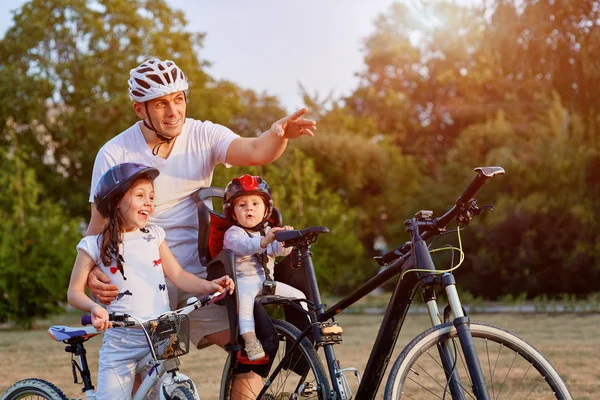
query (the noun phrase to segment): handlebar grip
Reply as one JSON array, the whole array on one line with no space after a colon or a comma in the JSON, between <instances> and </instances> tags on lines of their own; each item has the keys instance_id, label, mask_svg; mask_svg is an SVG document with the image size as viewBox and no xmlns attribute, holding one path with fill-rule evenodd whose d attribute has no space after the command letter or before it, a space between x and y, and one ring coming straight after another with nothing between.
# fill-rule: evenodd
<instances>
[{"instance_id":1,"label":"handlebar grip","mask_svg":"<svg viewBox=\"0 0 600 400\"><path fill-rule=\"evenodd\" d=\"M188 305L196 304L195 305L196 308L200 308L205 307L222 299L228 294L228 289L223 292L215 292L204 296L198 299L196 298L192 298L188 299Z\"/></svg>"},{"instance_id":2,"label":"handlebar grip","mask_svg":"<svg viewBox=\"0 0 600 400\"><path fill-rule=\"evenodd\" d=\"M92 324L92 320L91 315L82 315L81 318L81 323L83 326L90 325Z\"/></svg>"},{"instance_id":3,"label":"handlebar grip","mask_svg":"<svg viewBox=\"0 0 600 400\"><path fill-rule=\"evenodd\" d=\"M218 292L212 295L207 304L211 304L216 302L226 297L228 293L226 289L224 292L220 293Z\"/></svg>"}]
</instances>

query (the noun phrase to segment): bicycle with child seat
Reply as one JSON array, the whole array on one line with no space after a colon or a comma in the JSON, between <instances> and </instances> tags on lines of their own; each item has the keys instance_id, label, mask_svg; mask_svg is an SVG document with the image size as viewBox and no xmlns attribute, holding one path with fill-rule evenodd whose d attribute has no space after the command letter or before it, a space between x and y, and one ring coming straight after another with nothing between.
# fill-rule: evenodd
<instances>
[{"instance_id":1,"label":"bicycle with child seat","mask_svg":"<svg viewBox=\"0 0 600 400\"><path fill-rule=\"evenodd\" d=\"M271 320L277 346L271 346L267 337L265 349L270 358L260 392L253 395L260 399L350 399L354 397L347 375L354 374L358 382L355 399L366 400L375 398L382 381L407 313L416 292L420 289L433 327L416 336L402 351L393 364L383 394L384 399L453 399L457 400L540 399L571 400L568 388L554 368L539 351L517 336L501 328L484 323L472 322L461 304L452 270L437 271L426 242L449 233L445 227L454 220L464 226L487 206L478 206L474 196L487 180L505 172L501 167L476 167L477 175L452 208L440 217L434 218L431 211L421 211L405 222L411 240L376 260L385 269L352 293L329 308L322 303L309 248L319 235L329 231L323 227L313 227L300 230L276 232L276 239L294 248L297 264L290 266L307 281L307 300L292 299L275 296L262 296L260 303L287 307L297 313L305 313L305 323L298 327L286 321ZM393 277L401 277L393 292L362 377L355 368L342 368L334 352L334 346L342 343L343 329L335 320L335 316ZM230 399L234 393L232 365L236 362L233 351L226 362L222 381L221 399ZM447 304L440 313L435 293L439 288L444 290ZM307 301L309 310L306 314L300 304ZM326 363L325 367L318 354L322 349Z\"/></svg>"},{"instance_id":2,"label":"bicycle with child seat","mask_svg":"<svg viewBox=\"0 0 600 400\"><path fill-rule=\"evenodd\" d=\"M167 312L149 320L141 320L127 314L111 313L108 318L113 322L113 328L123 327L140 328L145 332L150 352L139 364L148 370L132 400L141 400L147 398L157 381L161 380L160 391L161 400L200 400L195 384L190 378L179 372L179 357L189 352L189 323L188 314L197 309L208 305L224 297L225 293L216 292L198 299L194 297L189 299L186 306L177 310ZM91 316L83 315L81 319L83 327L51 326L48 332L51 337L66 344L65 351L72 354L71 360L74 383L83 383L83 398L90 400L97 399L88 365L84 343L91 338L100 334L91 324ZM63 400L68 399L61 389L47 381L35 378L29 378L20 381L9 387L0 400L34 399ZM80 376L82 382L77 382ZM75 360L75 355L79 361Z\"/></svg>"}]
</instances>

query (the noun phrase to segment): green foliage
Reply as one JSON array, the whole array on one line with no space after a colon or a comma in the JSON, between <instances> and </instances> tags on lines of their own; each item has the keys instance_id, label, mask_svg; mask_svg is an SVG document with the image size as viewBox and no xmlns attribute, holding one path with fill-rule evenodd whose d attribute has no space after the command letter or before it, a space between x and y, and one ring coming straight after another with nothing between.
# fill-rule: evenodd
<instances>
[{"instance_id":1,"label":"green foliage","mask_svg":"<svg viewBox=\"0 0 600 400\"><path fill-rule=\"evenodd\" d=\"M377 123L370 136L384 135L383 145L396 146L405 154L412 156L422 175L397 210L406 217L421 209L431 209L438 215L447 210L474 176L472 169L477 166L500 165L506 169L508 175L492 179L478 194L479 204L495 204L498 210L476 220L463 234L467 259L457 274L467 290L486 299L518 294L531 297L543 293L558 297L563 293L576 293L580 298L593 291L599 279L598 238L600 183L596 172L599 166L598 98L593 89L598 86L597 62L600 48L600 35L595 27L600 11L588 2L524 2L498 1L483 8L433 0L416 5L396 4L377 20L375 32L367 38L361 84L341 105L322 117L322 121L332 120L362 136L364 131L344 122L355 120ZM389 175L374 174L369 177L379 183ZM324 166L323 176L336 176ZM400 231L399 219L389 222Z\"/></svg>"},{"instance_id":2,"label":"green foliage","mask_svg":"<svg viewBox=\"0 0 600 400\"><path fill-rule=\"evenodd\" d=\"M479 204L495 204L496 210L474 220L462 234L467 258L457 273L461 287L481 299L523 296L557 298L567 293L572 304L596 292L600 274L600 181L599 88L600 32L597 28L600 10L593 2L495 1L478 7L439 0L410 4L397 2L376 20L374 32L364 41L365 66L357 89L344 99L303 95L320 127L316 137L291 141L285 154L272 166L216 170L214 185L225 185L233 176L248 172L264 175L274 189L275 200L287 223L299 228L320 224L332 229L314 245L315 263L322 289L336 295L347 293L376 272L374 243L382 238L392 248L407 240L403 221L419 210L446 211L473 177L473 167L500 164L508 173L487 183L477 196ZM2 176L1 210L4 223L0 254L1 320L18 314L17 305L35 299L40 309L57 305L63 294L77 236L71 218L89 216L89 181L96 152L103 143L135 122L126 87L129 70L150 56L175 60L192 81L187 116L221 123L250 138L286 114L275 97L241 88L230 82L214 80L204 72L207 63L198 56L204 36L186 31L186 17L162 0L31 0L20 9L0 45L0 95L9 100L0 104L0 143L5 171L21 171ZM26 184L31 197L20 195L16 189ZM37 275L25 278L14 271L34 271ZM49 275L68 264L64 274ZM439 265L447 265L449 255L443 255Z\"/></svg>"},{"instance_id":3,"label":"green foliage","mask_svg":"<svg viewBox=\"0 0 600 400\"><path fill-rule=\"evenodd\" d=\"M10 153L2 151L0 155L0 167L4 172L0 177L0 238L0 300L0 322L10 321L18 325L30 327L34 319L62 311L66 298L66 291L74 258L74 247L80 237L78 222L66 216L59 205L43 197L42 188L36 179L34 171L26 166L18 150Z\"/></svg>"},{"instance_id":4,"label":"green foliage","mask_svg":"<svg viewBox=\"0 0 600 400\"><path fill-rule=\"evenodd\" d=\"M410 210L405 207L409 198L419 191L419 182L420 172L411 158L405 156L396 148L388 144L383 137L379 142L376 138L370 138L345 132L337 133L335 125L327 123L322 129L320 126L320 134L310 140L301 141L298 146L303 152L316 161L315 167L324 178L324 185L337 194L356 212L357 222L361 228L355 232L370 255L375 255L374 244L377 237L382 237L389 243L396 244L405 239L399 239L397 227L402 225Z\"/></svg>"},{"instance_id":5,"label":"green foliage","mask_svg":"<svg viewBox=\"0 0 600 400\"><path fill-rule=\"evenodd\" d=\"M202 71L205 64L196 56L202 45L203 35L185 31L187 22L182 12L171 8L164 0L150 1L101 0L97 1L31 0L15 13L14 23L0 43L0 92L7 100L0 108L0 137L6 141L5 121L13 121L18 124L22 147L39 176L47 177L40 181L51 197L65 206L69 215L85 217L89 215L88 195L91 172L97 150L108 140L128 127L137 120L127 94L129 71L145 59L152 57L174 60L185 72L191 82L188 116L226 124L243 109L234 85L226 82L216 83Z\"/></svg>"},{"instance_id":6,"label":"green foliage","mask_svg":"<svg viewBox=\"0 0 600 400\"><path fill-rule=\"evenodd\" d=\"M493 297L517 293L527 293L530 297L544 293L558 297L562 293L577 293L581 296L595 290L600 276L600 260L597 256L598 241L597 206L594 200L598 185L597 178L590 182L585 173L597 159L598 150L585 139L585 129L580 118L563 108L557 97L545 110L541 111L537 119L531 122L529 131L517 134L502 113L494 120L482 125L474 125L462 132L449 156L448 171L465 170L463 154L468 153L479 163L504 165L508 175L493 180L485 186L486 198L497 206L497 211L482 221L477 221L464 235L471 251L465 265L465 274L471 282L471 289L477 295Z\"/></svg>"}]
</instances>

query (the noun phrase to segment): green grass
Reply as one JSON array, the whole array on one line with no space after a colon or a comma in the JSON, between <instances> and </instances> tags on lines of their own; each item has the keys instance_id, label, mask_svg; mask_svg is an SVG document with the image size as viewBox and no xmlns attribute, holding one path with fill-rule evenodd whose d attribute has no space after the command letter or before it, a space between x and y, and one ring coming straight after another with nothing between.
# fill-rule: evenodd
<instances>
[{"instance_id":1,"label":"green grass","mask_svg":"<svg viewBox=\"0 0 600 400\"><path fill-rule=\"evenodd\" d=\"M597 399L600 392L600 368L597 359L600 354L600 339L597 330L600 325L600 314L478 314L472 313L471 319L497 325L514 332L538 348L553 364L567 382L576 400L588 400ZM29 331L10 329L0 330L0 363L2 370L0 377L0 393L17 380L29 377L36 377L48 380L56 384L69 396L75 398L81 395L81 386L73 384L70 363L70 354L64 352L64 344L53 341L45 332L49 325L78 325L78 315L71 314L36 323L36 329ZM335 348L342 367L356 367L362 372L367 362L370 350L376 337L382 315L360 315L340 315L338 322L344 327L344 343ZM182 358L181 371L191 377L198 384L202 400L218 400L218 389L223 364L226 354L222 349L213 346L200 351L193 350ZM428 316L410 314L397 342L396 349L390 363L394 361L403 346L421 331L429 326ZM95 380L99 348L101 344L101 337L96 337L87 342L88 356ZM357 387L355 379L348 375L354 391ZM382 388L377 398L381 398Z\"/></svg>"}]
</instances>

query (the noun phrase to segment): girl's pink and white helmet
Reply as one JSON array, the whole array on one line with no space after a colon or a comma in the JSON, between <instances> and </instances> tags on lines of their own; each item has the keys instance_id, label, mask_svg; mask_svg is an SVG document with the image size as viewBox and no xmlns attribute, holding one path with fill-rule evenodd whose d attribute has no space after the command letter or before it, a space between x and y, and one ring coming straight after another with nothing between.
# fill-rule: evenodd
<instances>
[{"instance_id":1,"label":"girl's pink and white helmet","mask_svg":"<svg viewBox=\"0 0 600 400\"><path fill-rule=\"evenodd\" d=\"M162 61L158 59L151 59L145 61L137 67L130 70L130 78L128 81L130 99L135 102L143 102L174 93L182 91L186 92L186 97L189 89L189 83L184 73L173 61L169 60Z\"/></svg>"}]
</instances>

